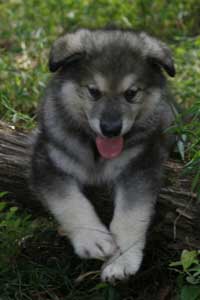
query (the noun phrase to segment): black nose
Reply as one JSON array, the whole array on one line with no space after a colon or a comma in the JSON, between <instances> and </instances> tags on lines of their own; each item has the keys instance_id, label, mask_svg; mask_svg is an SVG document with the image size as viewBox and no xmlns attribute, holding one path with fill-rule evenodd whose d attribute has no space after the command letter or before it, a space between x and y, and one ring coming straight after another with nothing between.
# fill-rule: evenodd
<instances>
[{"instance_id":1,"label":"black nose","mask_svg":"<svg viewBox=\"0 0 200 300\"><path fill-rule=\"evenodd\" d=\"M121 132L122 126L122 121L119 119L114 120L110 120L102 119L100 122L100 127L102 132L104 136L109 137L119 136Z\"/></svg>"}]
</instances>

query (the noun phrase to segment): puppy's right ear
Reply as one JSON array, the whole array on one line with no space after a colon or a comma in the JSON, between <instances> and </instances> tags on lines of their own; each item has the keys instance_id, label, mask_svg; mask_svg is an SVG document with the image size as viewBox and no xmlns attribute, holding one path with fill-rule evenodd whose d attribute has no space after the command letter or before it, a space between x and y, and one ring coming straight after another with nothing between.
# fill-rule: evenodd
<instances>
[{"instance_id":1,"label":"puppy's right ear","mask_svg":"<svg viewBox=\"0 0 200 300\"><path fill-rule=\"evenodd\" d=\"M86 36L88 36L89 32L88 30L82 29L73 33L69 33L67 34L55 41L51 49L50 53L49 64L49 68L51 72L54 72L71 62L76 61L83 57L85 53L84 44L84 40Z\"/></svg>"}]
</instances>

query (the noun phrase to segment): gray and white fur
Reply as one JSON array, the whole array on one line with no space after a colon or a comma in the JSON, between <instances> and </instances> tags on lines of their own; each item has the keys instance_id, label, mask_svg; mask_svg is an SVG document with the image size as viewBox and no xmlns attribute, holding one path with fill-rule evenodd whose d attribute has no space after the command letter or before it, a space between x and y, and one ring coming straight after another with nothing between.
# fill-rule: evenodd
<instances>
[{"instance_id":1,"label":"gray and white fur","mask_svg":"<svg viewBox=\"0 0 200 300\"><path fill-rule=\"evenodd\" d=\"M59 222L70 240L76 253L83 258L96 258L100 257L106 260L102 268L101 278L105 281L121 280L136 273L141 265L147 230L149 225L160 186L163 163L167 157L174 138L165 130L170 126L174 119L171 107L171 97L163 70L170 76L175 76L175 70L170 50L165 44L143 32L138 33L128 30L121 30L117 29L107 30L102 29L96 30L81 29L72 33L68 33L55 42L50 53L49 67L54 74L47 88L46 93L39 112L39 131L34 148L32 160L32 186L39 197ZM109 183L114 189L115 205L113 217L109 229L102 223L92 205L83 192L84 185ZM123 136L124 142L123 150L120 155L112 159L104 159L97 151L95 140L97 136L105 136L112 137L112 133L119 136Z\"/></svg>"}]
</instances>

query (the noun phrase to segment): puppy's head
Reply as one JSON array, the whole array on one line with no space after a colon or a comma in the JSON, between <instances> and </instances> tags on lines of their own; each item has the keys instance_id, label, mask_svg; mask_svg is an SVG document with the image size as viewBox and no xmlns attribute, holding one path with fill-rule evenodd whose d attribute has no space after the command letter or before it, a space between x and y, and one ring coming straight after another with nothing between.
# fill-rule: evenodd
<instances>
[{"instance_id":1,"label":"puppy's head","mask_svg":"<svg viewBox=\"0 0 200 300\"><path fill-rule=\"evenodd\" d=\"M95 135L97 147L100 153L103 157L110 158L117 156L121 151L123 147L123 137L134 125L138 121L144 119L151 114L162 98L162 94L165 87L165 79L162 71L163 69L171 76L175 76L175 70L170 50L165 44L150 36L145 33L135 33L130 31L114 30L95 30L93 31L82 29L66 35L58 39L54 44L51 51L49 65L51 71L56 73L57 79L60 79L60 100L72 118L81 126L89 127Z\"/></svg>"}]
</instances>

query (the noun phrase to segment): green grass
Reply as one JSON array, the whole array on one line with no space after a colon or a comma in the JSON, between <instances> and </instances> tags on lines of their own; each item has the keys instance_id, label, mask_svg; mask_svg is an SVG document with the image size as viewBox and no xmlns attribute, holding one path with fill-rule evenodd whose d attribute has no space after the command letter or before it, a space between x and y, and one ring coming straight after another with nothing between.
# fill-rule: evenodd
<instances>
[{"instance_id":1,"label":"green grass","mask_svg":"<svg viewBox=\"0 0 200 300\"><path fill-rule=\"evenodd\" d=\"M157 0L153 1L147 0L126 1L116 0L80 0L76 1L68 0L49 0L45 1L33 0L0 0L0 115L2 120L10 122L18 128L26 130L33 128L36 124L35 117L38 103L42 96L49 76L48 65L48 56L51 43L60 35L67 30L83 26L93 28L113 24L126 28L145 29L166 41L172 47L177 69L177 76L171 82L176 98L185 108L184 114L191 120L184 125L179 118L178 125L174 129L187 143L180 142L179 151L186 166L185 172L190 172L194 179L190 190L200 192L200 84L200 51L199 18L200 4L198 0L183 1L179 0L171 1ZM15 208L2 208L0 223L0 300L6 300L37 299L35 300L52 299L57 300L72 299L115 300L119 298L117 289L99 283L99 277L88 276L81 284L76 282L77 277L81 274L100 269L100 264L96 262L86 262L75 259L65 239L58 236L54 222L49 218L36 219L26 214L19 213Z\"/></svg>"},{"instance_id":2,"label":"green grass","mask_svg":"<svg viewBox=\"0 0 200 300\"><path fill-rule=\"evenodd\" d=\"M200 121L200 36L190 38L177 38L177 41L172 45L174 52L177 70L177 76L175 80L172 84L174 89L177 101L182 104L184 110L181 117L187 121L183 122L179 119L175 130L186 142L180 150L182 150L182 157L185 163L185 172L193 174L193 180L191 188L192 192L196 191L200 200L200 125L199 127Z\"/></svg>"},{"instance_id":3,"label":"green grass","mask_svg":"<svg viewBox=\"0 0 200 300\"><path fill-rule=\"evenodd\" d=\"M100 284L95 277L98 277L100 265L96 262L87 263L75 258L71 248L64 237L60 237L57 233L55 223L51 219L43 218L34 219L27 213L19 213L17 207L9 207L4 202L0 202L0 242L0 295L2 300L40 299L50 299L54 300L61 299L65 300L72 299L104 299L105 294L111 292L111 287L105 284ZM87 279L87 271L95 270L98 269L89 276L90 280L84 280L85 275Z\"/></svg>"}]
</instances>

